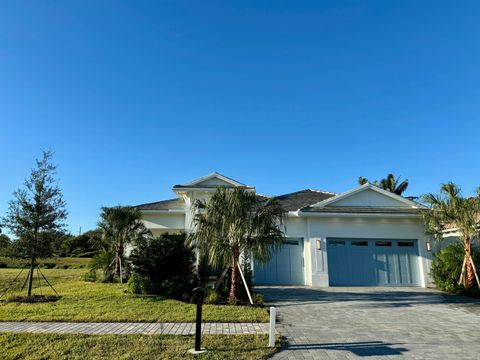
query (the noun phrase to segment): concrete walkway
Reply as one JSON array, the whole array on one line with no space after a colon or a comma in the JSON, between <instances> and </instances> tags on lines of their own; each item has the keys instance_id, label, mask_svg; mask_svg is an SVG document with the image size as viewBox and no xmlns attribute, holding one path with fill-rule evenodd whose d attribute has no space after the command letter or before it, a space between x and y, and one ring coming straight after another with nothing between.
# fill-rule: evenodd
<instances>
[{"instance_id":1,"label":"concrete walkway","mask_svg":"<svg viewBox=\"0 0 480 360\"><path fill-rule=\"evenodd\" d=\"M297 360L328 359L346 360L371 358L376 360L407 359L430 359L449 360L480 359L480 301L469 297L450 295L431 289L413 288L380 288L343 287L321 288L293 287L266 287L260 289L267 301L275 304L280 322L277 329L288 340L284 350L274 355L273 359Z\"/></svg>"},{"instance_id":2,"label":"concrete walkway","mask_svg":"<svg viewBox=\"0 0 480 360\"><path fill-rule=\"evenodd\" d=\"M103 334L137 334L191 335L195 333L195 323L84 323L62 322L0 322L0 332L33 333L50 333L98 335ZM234 335L237 334L263 334L268 333L268 324L262 323L203 323L202 328L202 334Z\"/></svg>"}]
</instances>

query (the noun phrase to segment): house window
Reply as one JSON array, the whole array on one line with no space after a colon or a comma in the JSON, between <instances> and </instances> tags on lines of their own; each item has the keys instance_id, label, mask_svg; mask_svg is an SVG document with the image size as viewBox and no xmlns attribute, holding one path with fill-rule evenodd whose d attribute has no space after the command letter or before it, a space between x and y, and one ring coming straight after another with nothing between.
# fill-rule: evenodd
<instances>
[{"instance_id":1,"label":"house window","mask_svg":"<svg viewBox=\"0 0 480 360\"><path fill-rule=\"evenodd\" d=\"M368 246L368 241L352 241L352 246Z\"/></svg>"},{"instance_id":2,"label":"house window","mask_svg":"<svg viewBox=\"0 0 480 360\"><path fill-rule=\"evenodd\" d=\"M412 241L398 241L397 245L400 247L412 247L414 246L414 242Z\"/></svg>"},{"instance_id":3,"label":"house window","mask_svg":"<svg viewBox=\"0 0 480 360\"><path fill-rule=\"evenodd\" d=\"M375 244L375 246L384 247L392 246L392 242L390 241L376 241Z\"/></svg>"}]
</instances>

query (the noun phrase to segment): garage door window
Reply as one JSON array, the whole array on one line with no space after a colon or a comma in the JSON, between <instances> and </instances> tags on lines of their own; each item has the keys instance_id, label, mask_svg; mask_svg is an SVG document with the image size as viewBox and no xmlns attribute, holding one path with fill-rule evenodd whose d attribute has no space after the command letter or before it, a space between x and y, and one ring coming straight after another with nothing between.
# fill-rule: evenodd
<instances>
[{"instance_id":1,"label":"garage door window","mask_svg":"<svg viewBox=\"0 0 480 360\"><path fill-rule=\"evenodd\" d=\"M332 246L345 246L345 241L335 240L331 240L333 241L329 241L329 244Z\"/></svg>"},{"instance_id":2,"label":"garage door window","mask_svg":"<svg viewBox=\"0 0 480 360\"><path fill-rule=\"evenodd\" d=\"M383 247L388 246L392 246L392 242L390 241L376 241L375 244L375 246Z\"/></svg>"},{"instance_id":3,"label":"garage door window","mask_svg":"<svg viewBox=\"0 0 480 360\"><path fill-rule=\"evenodd\" d=\"M368 246L368 241L352 241L352 246Z\"/></svg>"},{"instance_id":4,"label":"garage door window","mask_svg":"<svg viewBox=\"0 0 480 360\"><path fill-rule=\"evenodd\" d=\"M283 243L291 245L299 245L299 241L297 240L288 240L288 239Z\"/></svg>"},{"instance_id":5,"label":"garage door window","mask_svg":"<svg viewBox=\"0 0 480 360\"><path fill-rule=\"evenodd\" d=\"M396 244L400 247L412 247L414 246L414 242L412 241L400 241Z\"/></svg>"}]
</instances>

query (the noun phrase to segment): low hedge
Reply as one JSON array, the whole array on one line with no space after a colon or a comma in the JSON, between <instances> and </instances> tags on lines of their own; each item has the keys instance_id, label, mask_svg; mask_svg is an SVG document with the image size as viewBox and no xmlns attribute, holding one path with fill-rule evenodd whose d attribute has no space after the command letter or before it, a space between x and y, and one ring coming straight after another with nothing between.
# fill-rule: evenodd
<instances>
[{"instance_id":1,"label":"low hedge","mask_svg":"<svg viewBox=\"0 0 480 360\"><path fill-rule=\"evenodd\" d=\"M42 259L38 261L41 268L45 268L50 269L54 268L57 269L77 269L86 268L90 262L90 258L84 258L61 257L57 258L50 258ZM0 257L0 268L26 268L30 266L30 259L25 259L4 257Z\"/></svg>"}]
</instances>

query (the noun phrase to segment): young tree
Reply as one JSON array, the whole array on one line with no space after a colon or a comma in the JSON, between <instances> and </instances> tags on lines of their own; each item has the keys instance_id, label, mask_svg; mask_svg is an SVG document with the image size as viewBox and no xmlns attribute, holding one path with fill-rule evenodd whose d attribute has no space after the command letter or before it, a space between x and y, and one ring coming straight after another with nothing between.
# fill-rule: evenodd
<instances>
[{"instance_id":1,"label":"young tree","mask_svg":"<svg viewBox=\"0 0 480 360\"><path fill-rule=\"evenodd\" d=\"M57 167L51 163L52 151L46 151L40 160L36 159L36 168L32 169L30 177L25 180L24 189L19 189L14 192L14 199L10 201L6 216L3 219L3 225L9 229L17 238L15 246L20 251L20 255L30 259L30 269L28 277L28 285L27 296L31 298L34 272L38 259L48 256L51 252L52 233L62 230L67 216L66 206L60 189L57 185L54 176Z\"/></svg>"},{"instance_id":2,"label":"young tree","mask_svg":"<svg viewBox=\"0 0 480 360\"><path fill-rule=\"evenodd\" d=\"M388 174L386 178L379 180L381 181L375 180L372 184L381 188L388 191L398 195L401 195L407 190L409 183L408 179L400 181L400 176L396 178L393 174ZM359 185L363 185L367 183L371 183L367 178L360 176L358 180Z\"/></svg>"},{"instance_id":3,"label":"young tree","mask_svg":"<svg viewBox=\"0 0 480 360\"><path fill-rule=\"evenodd\" d=\"M229 296L236 299L238 292L238 269L239 258L242 253L248 253L261 263L268 263L274 250L283 244L284 234L281 228L284 217L284 210L276 200L270 199L263 203L259 203L254 193L250 192L243 188L228 189L224 188L219 188L208 203L197 201L194 205L194 230L189 236L188 241L199 249L208 259L209 264L216 267L224 267L231 265L231 284Z\"/></svg>"},{"instance_id":4,"label":"young tree","mask_svg":"<svg viewBox=\"0 0 480 360\"><path fill-rule=\"evenodd\" d=\"M124 275L123 271L125 263L125 245L134 243L137 239L145 237L151 233L145 226L141 220L141 214L139 210L132 207L122 206L108 208L106 207L102 208L101 220L98 225L102 231L103 239L108 245L107 252L113 255L113 262L109 264L105 264L108 269L104 269L106 274L110 274L113 279L118 277L122 283Z\"/></svg>"},{"instance_id":5,"label":"young tree","mask_svg":"<svg viewBox=\"0 0 480 360\"><path fill-rule=\"evenodd\" d=\"M477 196L472 198L466 198L461 195L460 188L451 182L442 184L439 195L429 194L423 196L423 201L431 207L423 213L426 231L436 239L442 241L445 229L454 228L458 229L465 252L459 283L463 283L464 287L468 288L473 285L476 275L476 269L472 257L471 246L472 240L479 237L480 233L480 187L477 191ZM477 277L477 284L480 288L480 284Z\"/></svg>"}]
</instances>

